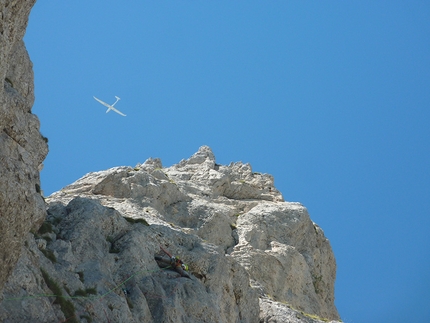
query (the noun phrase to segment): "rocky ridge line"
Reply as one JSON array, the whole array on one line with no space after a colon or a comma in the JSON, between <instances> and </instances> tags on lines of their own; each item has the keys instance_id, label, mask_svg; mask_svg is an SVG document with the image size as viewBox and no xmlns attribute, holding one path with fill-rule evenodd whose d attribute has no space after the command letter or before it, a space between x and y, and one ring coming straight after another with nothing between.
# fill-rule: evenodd
<instances>
[{"instance_id":1,"label":"rocky ridge line","mask_svg":"<svg viewBox=\"0 0 430 323\"><path fill-rule=\"evenodd\" d=\"M118 167L86 175L48 198L48 218L39 231L28 235L22 255L3 292L3 301L0 305L0 320L11 322L29 321L40 322L76 321L81 322L104 322L108 317L110 322L317 322L340 319L334 304L335 261L329 242L320 228L311 221L305 207L298 203L285 202L280 192L275 188L273 176L253 172L249 164L235 163L225 166L216 164L214 155L209 147L203 146L190 158L170 167L163 168L160 160L151 158L135 167ZM160 246L181 257L190 267L191 279L181 278L173 271L159 269L153 256L160 251ZM52 295L52 280L63 297L54 305L52 297L31 297L31 295Z\"/></svg>"}]
</instances>

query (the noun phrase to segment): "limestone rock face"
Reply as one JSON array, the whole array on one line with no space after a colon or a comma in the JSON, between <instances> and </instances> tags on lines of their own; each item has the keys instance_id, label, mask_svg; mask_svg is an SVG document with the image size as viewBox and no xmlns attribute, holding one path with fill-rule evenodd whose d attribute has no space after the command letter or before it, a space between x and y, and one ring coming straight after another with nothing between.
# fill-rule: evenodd
<instances>
[{"instance_id":1,"label":"limestone rock face","mask_svg":"<svg viewBox=\"0 0 430 323\"><path fill-rule=\"evenodd\" d=\"M36 230L42 223L46 215L45 206L40 190L39 170L48 150L46 141L39 132L39 122L37 117L31 113L34 97L33 76L32 65L22 40L24 35L29 13L35 0L20 0L16 1L0 1L0 180L0 291L18 259L27 234L32 228Z\"/></svg>"},{"instance_id":2,"label":"limestone rock face","mask_svg":"<svg viewBox=\"0 0 430 323\"><path fill-rule=\"evenodd\" d=\"M232 256L236 258L248 271L253 282L262 290L265 295L270 295L275 300L287 303L300 310L326 318L335 318L336 312L334 305L334 284L336 268L334 256L328 241L319 227L311 221L305 208L297 203L261 203L238 218L237 224L239 239L239 244L235 246Z\"/></svg>"},{"instance_id":3,"label":"limestone rock face","mask_svg":"<svg viewBox=\"0 0 430 323\"><path fill-rule=\"evenodd\" d=\"M280 192L275 188L273 176L253 172L250 164L234 163L227 166L216 164L214 155L209 147L203 146L190 158L165 169L160 160L151 158L135 167L117 167L104 171L88 174L47 198L48 214L45 222L37 233L28 235L18 264L3 291L3 300L0 304L0 321L9 322L91 322L304 322L319 322L340 319L334 304L335 261L329 242L320 228L311 221L305 208L301 204L285 202ZM189 267L190 279L181 276L173 270L159 268L154 258L163 248L180 257Z\"/></svg>"},{"instance_id":4,"label":"limestone rock face","mask_svg":"<svg viewBox=\"0 0 430 323\"><path fill-rule=\"evenodd\" d=\"M329 243L321 229L311 221L305 208L301 204L285 202L280 192L275 188L273 176L253 172L250 165L239 162L226 166L217 164L210 148L204 145L193 156L165 169L160 160L151 158L135 167L118 167L87 175L44 200L41 195L39 172L48 150L46 139L39 133L39 120L31 113L34 97L32 65L22 40L34 0L0 1L0 278L0 322L7 322L217 322L310 322L317 323L340 319L334 304L335 260ZM170 268L160 268L153 257L164 249L181 258L189 267L190 279L181 276Z\"/></svg>"}]
</instances>

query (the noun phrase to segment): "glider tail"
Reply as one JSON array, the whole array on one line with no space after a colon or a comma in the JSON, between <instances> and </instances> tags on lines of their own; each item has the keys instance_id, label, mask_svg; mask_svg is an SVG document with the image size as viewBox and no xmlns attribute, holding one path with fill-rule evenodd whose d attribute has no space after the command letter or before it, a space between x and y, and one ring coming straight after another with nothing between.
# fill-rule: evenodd
<instances>
[{"instance_id":1,"label":"glider tail","mask_svg":"<svg viewBox=\"0 0 430 323\"><path fill-rule=\"evenodd\" d=\"M115 96L116 100L115 103L112 104L113 107L120 99L118 96Z\"/></svg>"}]
</instances>

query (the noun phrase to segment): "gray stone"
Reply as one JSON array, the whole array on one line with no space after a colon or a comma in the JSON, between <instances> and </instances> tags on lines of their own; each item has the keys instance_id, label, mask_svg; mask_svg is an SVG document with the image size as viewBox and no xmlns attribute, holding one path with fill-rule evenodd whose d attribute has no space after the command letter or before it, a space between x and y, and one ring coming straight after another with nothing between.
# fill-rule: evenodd
<instances>
[{"instance_id":1,"label":"gray stone","mask_svg":"<svg viewBox=\"0 0 430 323\"><path fill-rule=\"evenodd\" d=\"M36 0L0 1L0 179L0 291L17 262L27 233L32 229L36 231L43 221L46 215L44 202L41 193L39 171L42 167L42 163L48 151L46 140L39 132L40 125L36 116L31 113L34 97L33 76L32 65L22 40L27 24L29 12Z\"/></svg>"},{"instance_id":2,"label":"gray stone","mask_svg":"<svg viewBox=\"0 0 430 323\"><path fill-rule=\"evenodd\" d=\"M325 237L322 230L311 221L306 209L298 203L276 202L263 202L238 218L237 225L239 237L239 243L235 247L232 256L236 257L248 270L252 279L259 282L263 286L264 294L270 294L275 300L287 302L293 306L308 313L328 318L338 318L334 303L334 285L336 269L336 263L329 242Z\"/></svg>"},{"instance_id":3,"label":"gray stone","mask_svg":"<svg viewBox=\"0 0 430 323\"><path fill-rule=\"evenodd\" d=\"M238 162L227 166L217 164L212 150L205 145L188 159L164 169L161 160L150 158L134 167L119 167L88 174L46 199L48 211L41 193L39 174L48 151L47 140L39 133L39 120L31 112L34 97L32 65L22 40L33 1L16 0L0 3L0 176L0 322L7 322L218 322L270 322L317 323L340 319L334 304L335 260L330 245L321 228L311 221L305 207L298 203L285 202L271 175L252 172L251 165ZM160 268L153 255L162 254L164 248L188 264L190 278L183 277L169 268Z\"/></svg>"},{"instance_id":4,"label":"gray stone","mask_svg":"<svg viewBox=\"0 0 430 323\"><path fill-rule=\"evenodd\" d=\"M293 316L297 322L316 322L320 319L337 320L339 316L334 305L334 285L336 266L330 245L322 230L311 221L305 207L298 203L284 202L281 194L273 185L273 177L266 174L254 174L249 164L233 163L228 166L218 165L209 147L204 146L190 158L168 168L162 168L160 159L151 159L134 167L119 167L86 175L48 198L47 232L29 235L20 262L6 286L0 306L0 319L14 321L15 316L21 320L34 321L67 319L104 321L107 316L111 322L283 322ZM178 256L189 265L191 279L180 277L175 271L159 268L153 256L162 252L161 247ZM63 295L75 308L71 315L61 308L32 295L48 295L49 289L42 274L42 269L57 283ZM44 315L23 308L22 299L26 299L26 308L48 307ZM246 189L231 189L234 182L242 184ZM80 298L74 297L88 292L96 293Z\"/></svg>"}]
</instances>

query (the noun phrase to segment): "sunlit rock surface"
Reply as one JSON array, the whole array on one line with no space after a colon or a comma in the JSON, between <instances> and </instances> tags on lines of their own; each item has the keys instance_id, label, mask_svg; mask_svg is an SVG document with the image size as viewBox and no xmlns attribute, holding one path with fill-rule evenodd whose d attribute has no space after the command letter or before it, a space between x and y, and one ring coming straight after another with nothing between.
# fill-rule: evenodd
<instances>
[{"instance_id":1,"label":"sunlit rock surface","mask_svg":"<svg viewBox=\"0 0 430 323\"><path fill-rule=\"evenodd\" d=\"M48 217L37 233L29 233L19 261L3 292L3 300L0 304L0 320L4 322L72 322L313 322L338 320L339 316L334 305L335 260L329 242L320 228L311 221L305 207L298 203L285 202L280 192L275 188L273 176L253 172L250 164L232 163L228 166L216 164L214 155L209 147L203 146L193 156L165 169L160 160L151 158L135 167L118 167L95 173L90 173L47 198ZM190 279L182 277L173 270L159 268L154 257L162 248L182 259L189 267Z\"/></svg>"}]
</instances>

